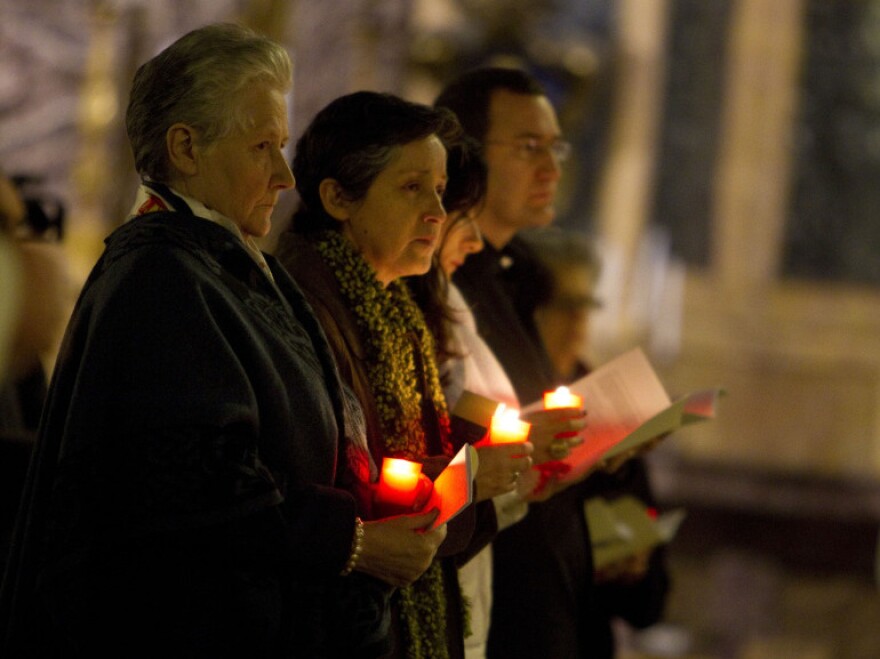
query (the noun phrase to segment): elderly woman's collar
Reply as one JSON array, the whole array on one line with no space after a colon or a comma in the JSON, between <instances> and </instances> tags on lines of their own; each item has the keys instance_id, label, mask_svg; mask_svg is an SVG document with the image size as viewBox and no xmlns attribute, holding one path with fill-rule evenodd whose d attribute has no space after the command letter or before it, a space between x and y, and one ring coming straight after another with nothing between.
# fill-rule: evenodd
<instances>
[{"instance_id":1,"label":"elderly woman's collar","mask_svg":"<svg viewBox=\"0 0 880 659\"><path fill-rule=\"evenodd\" d=\"M208 208L200 201L182 194L166 185L145 179L139 187L133 207L129 214L129 219L152 212L169 211L174 211L195 216L215 223L224 227L239 239L249 254L268 278L274 283L274 277L259 248L252 238L243 235L238 225L226 216Z\"/></svg>"}]
</instances>

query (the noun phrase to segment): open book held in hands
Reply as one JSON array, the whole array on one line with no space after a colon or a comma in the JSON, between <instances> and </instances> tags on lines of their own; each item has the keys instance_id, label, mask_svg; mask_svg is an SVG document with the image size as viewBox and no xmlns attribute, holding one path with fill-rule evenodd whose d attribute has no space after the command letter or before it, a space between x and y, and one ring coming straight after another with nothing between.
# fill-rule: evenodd
<instances>
[{"instance_id":1,"label":"open book held in hands","mask_svg":"<svg viewBox=\"0 0 880 659\"><path fill-rule=\"evenodd\" d=\"M610 565L650 551L656 546L670 542L674 536L685 514L681 508L669 511L657 517L652 516L645 504L633 496L624 496L610 501L600 497L590 499L584 502L584 511L590 532L595 570L600 570Z\"/></svg>"},{"instance_id":2,"label":"open book held in hands","mask_svg":"<svg viewBox=\"0 0 880 659\"><path fill-rule=\"evenodd\" d=\"M723 392L719 389L703 390L686 395L672 402L651 365L641 350L635 348L608 362L569 386L570 391L581 396L587 411L587 425L583 432L584 441L571 449L570 455L561 461L571 468L559 479L563 481L574 480L582 476L599 462L637 448L690 423L714 418L717 398ZM542 408L539 401L525 407L526 412Z\"/></svg>"},{"instance_id":3,"label":"open book held in hands","mask_svg":"<svg viewBox=\"0 0 880 659\"><path fill-rule=\"evenodd\" d=\"M458 452L434 481L433 492L424 510L439 508L440 513L430 528L436 528L448 522L457 515L473 501L473 482L478 464L478 455L476 449L469 444L465 444Z\"/></svg>"}]
</instances>

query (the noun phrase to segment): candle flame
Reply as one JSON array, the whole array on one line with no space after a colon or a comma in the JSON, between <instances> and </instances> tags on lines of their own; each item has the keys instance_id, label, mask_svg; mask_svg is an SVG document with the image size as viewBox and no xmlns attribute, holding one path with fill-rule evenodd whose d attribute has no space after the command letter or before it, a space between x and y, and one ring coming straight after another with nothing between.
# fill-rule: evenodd
<instances>
[{"instance_id":1,"label":"candle flame","mask_svg":"<svg viewBox=\"0 0 880 659\"><path fill-rule=\"evenodd\" d=\"M519 410L512 408L508 408L504 403L500 403L497 408L494 417L498 419L503 423L507 424L519 420Z\"/></svg>"},{"instance_id":2,"label":"candle flame","mask_svg":"<svg viewBox=\"0 0 880 659\"><path fill-rule=\"evenodd\" d=\"M544 409L572 408L577 408L582 405L582 401L581 397L571 393L569 388L565 386L560 386L554 391L549 391L544 393Z\"/></svg>"},{"instance_id":3,"label":"candle flame","mask_svg":"<svg viewBox=\"0 0 880 659\"><path fill-rule=\"evenodd\" d=\"M417 475L421 473L422 465L421 463L409 461L404 459L388 458L383 458L383 472L390 474L401 475Z\"/></svg>"}]
</instances>

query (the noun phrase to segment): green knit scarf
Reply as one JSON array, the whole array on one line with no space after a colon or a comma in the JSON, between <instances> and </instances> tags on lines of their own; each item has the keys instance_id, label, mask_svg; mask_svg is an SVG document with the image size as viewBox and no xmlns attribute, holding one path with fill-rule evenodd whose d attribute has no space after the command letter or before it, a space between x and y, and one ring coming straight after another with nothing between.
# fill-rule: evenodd
<instances>
[{"instance_id":1,"label":"green knit scarf","mask_svg":"<svg viewBox=\"0 0 880 659\"><path fill-rule=\"evenodd\" d=\"M373 270L350 241L338 232L328 231L319 235L315 247L334 273L344 299L351 309L367 350L367 373L382 426L385 455L414 459L426 457L428 449L423 414L422 381L427 382L429 394L436 413L443 453L452 456L453 448L449 438L449 416L436 365L434 341L421 312L404 283L396 279L384 289ZM424 574L411 585L396 591L402 619L403 642L408 657L415 659L446 659L448 655L446 635L446 605L441 565L436 559ZM417 365L421 365L425 373L419 373Z\"/></svg>"}]
</instances>

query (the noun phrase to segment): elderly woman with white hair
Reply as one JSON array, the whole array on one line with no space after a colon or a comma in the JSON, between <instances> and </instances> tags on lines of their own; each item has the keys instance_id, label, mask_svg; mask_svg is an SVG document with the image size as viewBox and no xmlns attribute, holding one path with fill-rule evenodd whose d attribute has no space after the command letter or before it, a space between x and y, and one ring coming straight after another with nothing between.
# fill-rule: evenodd
<instances>
[{"instance_id":1,"label":"elderly woman with white hair","mask_svg":"<svg viewBox=\"0 0 880 659\"><path fill-rule=\"evenodd\" d=\"M363 523L358 517L353 496L336 484L348 427L363 423L357 399L341 383L325 337L293 279L252 241L269 231L271 214L280 194L295 184L283 153L288 137L286 94L291 80L290 58L279 44L236 25L211 25L184 36L137 70L127 113L127 128L142 185L128 222L111 235L77 302L57 363L14 540L0 605L3 656L245 656L249 657L358 655L388 632L386 593L348 585L363 577L390 587L410 583L427 569L445 535L445 527L425 532L434 515L409 515ZM326 638L328 616L337 624L349 611L354 613L347 638Z\"/></svg>"}]
</instances>

